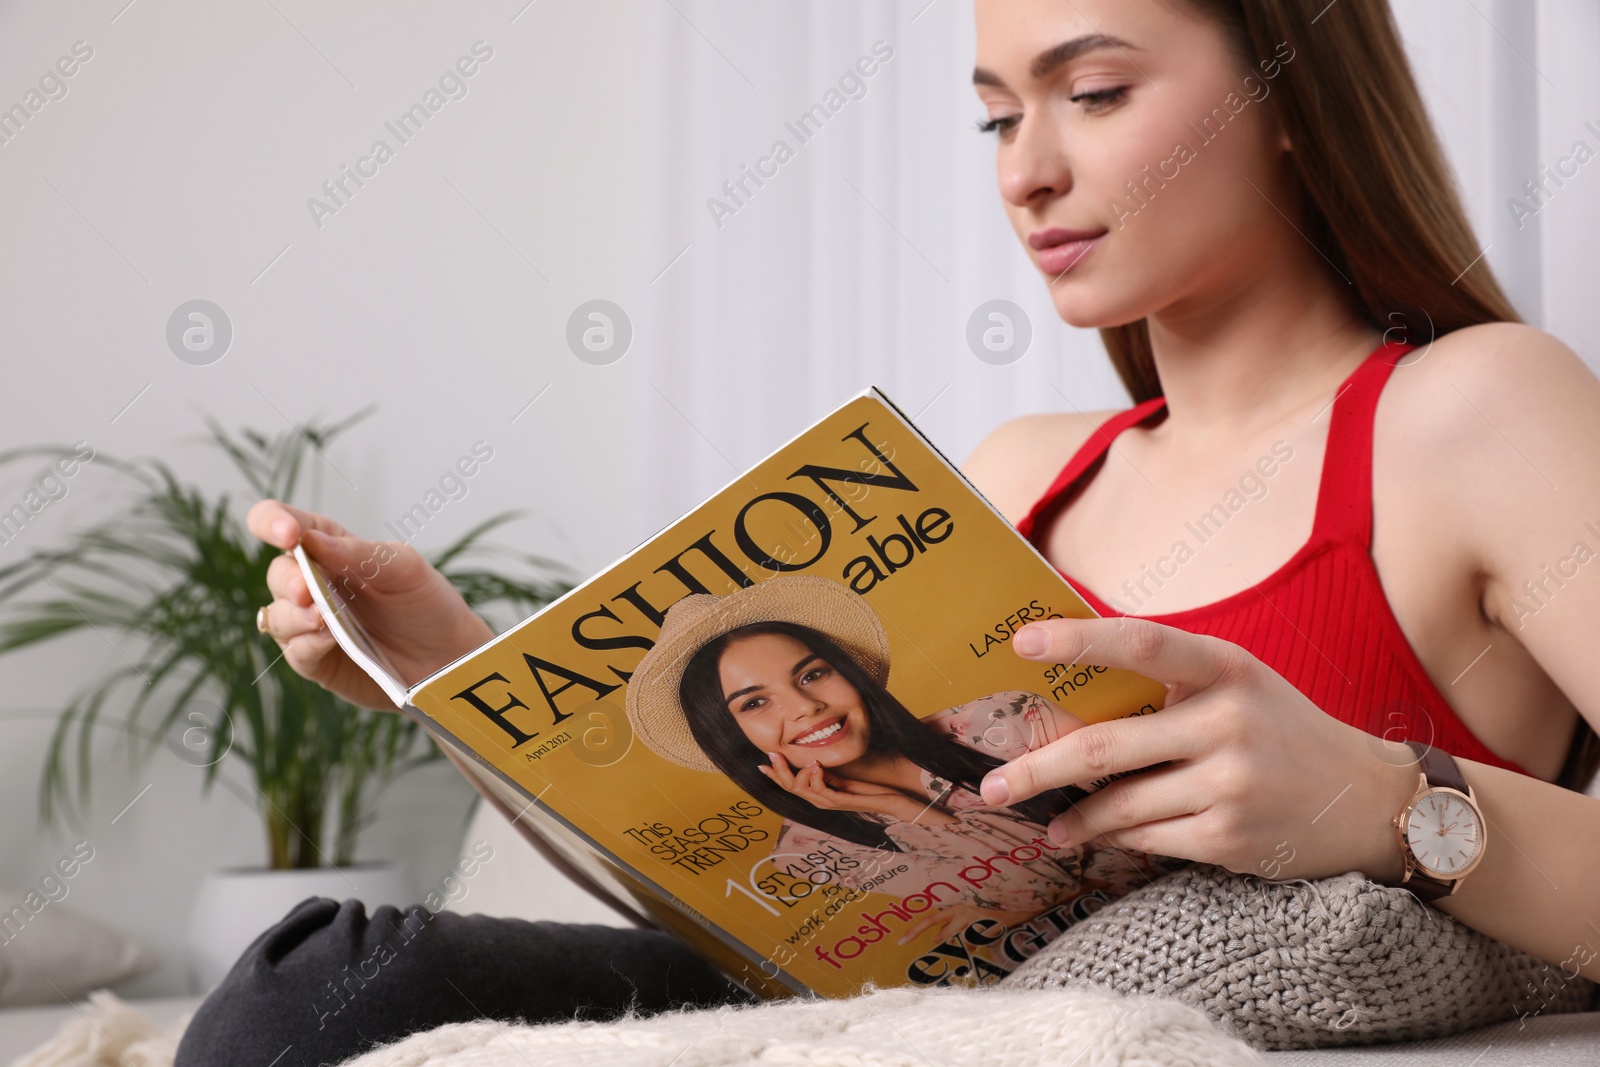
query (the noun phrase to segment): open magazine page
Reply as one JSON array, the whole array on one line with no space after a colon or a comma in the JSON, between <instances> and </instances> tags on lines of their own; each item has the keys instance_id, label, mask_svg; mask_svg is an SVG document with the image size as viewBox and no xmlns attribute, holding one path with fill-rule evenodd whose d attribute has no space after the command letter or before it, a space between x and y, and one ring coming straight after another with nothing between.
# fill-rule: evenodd
<instances>
[{"instance_id":1,"label":"open magazine page","mask_svg":"<svg viewBox=\"0 0 1600 1067\"><path fill-rule=\"evenodd\" d=\"M875 391L850 401L614 566L412 690L412 702L431 727L470 750L571 848L590 850L630 893L658 902L690 941L753 990L848 995L865 986L994 983L1083 916L1182 863L1115 849L1061 848L1049 842L1045 825L1083 792L1069 788L1011 806L986 804L977 789L986 771L1093 721L1158 711L1166 692L1157 682L1101 667L1024 661L1004 646L1031 619L1093 615L1058 573Z\"/></svg>"},{"instance_id":2,"label":"open magazine page","mask_svg":"<svg viewBox=\"0 0 1600 1067\"><path fill-rule=\"evenodd\" d=\"M357 665L376 682L400 710L406 708L409 702L408 689L382 651L366 632L348 599L326 573L307 556L302 546L296 543L292 553L310 590L313 600L335 640Z\"/></svg>"}]
</instances>

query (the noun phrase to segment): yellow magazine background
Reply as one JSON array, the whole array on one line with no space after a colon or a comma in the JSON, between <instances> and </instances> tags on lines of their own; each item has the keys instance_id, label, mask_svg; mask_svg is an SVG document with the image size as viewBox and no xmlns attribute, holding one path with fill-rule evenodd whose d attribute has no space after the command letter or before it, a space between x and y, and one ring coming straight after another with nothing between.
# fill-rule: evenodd
<instances>
[{"instance_id":1,"label":"yellow magazine background","mask_svg":"<svg viewBox=\"0 0 1600 1067\"><path fill-rule=\"evenodd\" d=\"M754 801L721 775L683 768L655 754L633 735L624 711L623 679L645 653L641 647L589 650L575 642L572 629L580 617L606 607L622 621L594 617L583 624L587 635L656 637L660 628L621 594L632 587L660 612L690 591L676 576L656 569L676 557L711 594L726 595L740 587L700 551L683 552L704 535L753 582L776 576L742 550L734 531L742 509L747 539L771 557L809 565L789 573L817 574L848 585L847 572L883 622L892 648L887 689L918 718L1000 691L1036 692L1088 723L1128 714L1146 704L1162 707L1164 687L1135 675L1106 671L1085 685L1082 671L1022 660L1004 640L1030 617L1094 615L1060 578L887 403L871 394L854 399L629 556L499 639L493 646L450 668L414 695L414 704L548 808L701 917L749 946L766 978L780 971L821 995L846 996L868 981L887 986L907 984L907 967L935 948L937 926L903 947L886 938L839 970L816 957L812 945L831 945L898 898L873 891L827 911L843 894L772 876L771 853L782 819L771 810L747 819ZM916 490L825 481L866 524L861 526L809 476L790 477L807 464L894 478L890 463ZM701 836L713 841L731 833L751 838L745 851L674 863L662 857L660 823L674 832L666 850L693 849ZM829 529L825 553L823 533L790 500L757 498L770 493L798 494L823 509ZM524 655L559 666L542 678L562 718L559 724ZM476 697L496 710L520 700L499 725L458 694L473 686ZM898 519L942 536L918 551ZM891 573L867 539L871 535L894 563L911 556ZM617 688L601 695L559 671ZM531 739L516 745L506 726Z\"/></svg>"}]
</instances>

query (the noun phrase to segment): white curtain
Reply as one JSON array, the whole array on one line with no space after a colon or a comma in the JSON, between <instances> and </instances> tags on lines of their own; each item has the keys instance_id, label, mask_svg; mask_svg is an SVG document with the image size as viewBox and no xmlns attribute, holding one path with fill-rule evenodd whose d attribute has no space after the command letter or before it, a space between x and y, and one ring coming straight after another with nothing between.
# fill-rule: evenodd
<instances>
[{"instance_id":1,"label":"white curtain","mask_svg":"<svg viewBox=\"0 0 1600 1067\"><path fill-rule=\"evenodd\" d=\"M990 143L973 129L982 112L970 87L973 52L971 5L936 1L741 5L677 0L650 7L641 31L639 150L640 348L639 428L655 446L645 459L640 498L647 522L664 524L857 390L879 385L959 463L982 434L1011 413L1116 406L1126 401L1094 334L1064 327L1011 233L996 192ZM977 304L1007 298L1024 308L1034 329L1030 350L1009 367L984 364L965 345L965 322ZM827 95L875 46L893 55L862 80L866 94L847 102L803 143L788 126ZM754 169L780 139L795 151L760 188L747 179L744 206L717 221L706 205L748 166Z\"/></svg>"},{"instance_id":2,"label":"white curtain","mask_svg":"<svg viewBox=\"0 0 1600 1067\"><path fill-rule=\"evenodd\" d=\"M752 5L705 0L674 0L644 7L638 29L636 358L638 431L648 446L640 459L638 507L649 530L668 522L854 391L879 384L959 463L987 430L1016 413L1123 407L1128 402L1094 333L1061 324L1000 209L990 142L972 129L982 112L969 84L974 34L970 0ZM1591 294L1600 203L1600 161L1588 167L1519 230L1505 201L1580 137L1600 146L1582 123L1600 118L1595 57L1600 48L1600 7L1591 0L1395 0L1395 14L1488 258L1527 319L1553 330L1593 361L1600 317ZM964 341L967 318L977 305L1000 297L1024 307L1034 330L1030 351L1012 366L981 363ZM802 145L788 127L881 40L894 51L851 99ZM795 151L760 187L747 177L740 207L722 189L759 163L780 139ZM715 219L706 202L715 197L738 210Z\"/></svg>"}]
</instances>

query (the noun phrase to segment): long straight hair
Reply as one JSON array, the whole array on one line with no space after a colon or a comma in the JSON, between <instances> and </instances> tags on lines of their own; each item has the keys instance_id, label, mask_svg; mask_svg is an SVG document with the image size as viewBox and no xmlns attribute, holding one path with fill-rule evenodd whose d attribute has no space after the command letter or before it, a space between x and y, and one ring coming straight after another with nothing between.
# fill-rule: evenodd
<instances>
[{"instance_id":1,"label":"long straight hair","mask_svg":"<svg viewBox=\"0 0 1600 1067\"><path fill-rule=\"evenodd\" d=\"M1416 85L1387 0L1343 0L1333 5L1307 0L1174 0L1222 27L1241 65L1255 72L1283 41L1295 50L1292 61L1281 64L1265 106L1273 108L1292 144L1291 158L1299 186L1304 235L1329 264L1329 276L1347 285L1351 305L1389 339L1420 345L1460 328L1484 323L1522 321L1484 260ZM1098 331L1115 369L1136 404L1163 394L1145 319ZM1600 766L1600 739L1580 715L1558 784L1582 792Z\"/></svg>"},{"instance_id":2,"label":"long straight hair","mask_svg":"<svg viewBox=\"0 0 1600 1067\"><path fill-rule=\"evenodd\" d=\"M723 773L764 806L790 820L871 848L901 851L885 833L882 823L862 813L821 809L779 786L756 769L768 760L747 738L730 713L721 685L719 663L723 650L736 638L764 634L780 634L796 639L837 671L859 694L868 722L868 751L878 753L897 753L932 774L977 794L982 778L1003 761L960 744L926 726L846 652L822 632L803 625L781 620L754 623L736 628L703 645L687 663L679 687L681 705L696 743ZM1008 808L1023 819L1043 826L1083 793L1077 789L1051 790Z\"/></svg>"}]
</instances>

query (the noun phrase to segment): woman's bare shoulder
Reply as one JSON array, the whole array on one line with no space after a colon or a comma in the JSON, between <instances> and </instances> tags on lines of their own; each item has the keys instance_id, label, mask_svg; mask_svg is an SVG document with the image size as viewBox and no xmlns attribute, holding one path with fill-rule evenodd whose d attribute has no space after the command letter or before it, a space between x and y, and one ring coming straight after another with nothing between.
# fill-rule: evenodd
<instances>
[{"instance_id":1,"label":"woman's bare shoulder","mask_svg":"<svg viewBox=\"0 0 1600 1067\"><path fill-rule=\"evenodd\" d=\"M1043 494L1076 451L1114 411L1032 414L1010 419L989 433L961 466L964 474L1009 522L1016 523Z\"/></svg>"},{"instance_id":2,"label":"woman's bare shoulder","mask_svg":"<svg viewBox=\"0 0 1600 1067\"><path fill-rule=\"evenodd\" d=\"M1397 499L1406 494L1427 510L1430 523L1439 523L1486 555L1490 547L1526 541L1517 532L1564 520L1561 501L1591 501L1600 472L1600 379L1568 345L1543 330L1517 323L1490 323L1454 330L1413 355L1394 371L1379 406L1374 438L1377 486L1388 485ZM1424 497L1415 497L1419 486L1428 487Z\"/></svg>"},{"instance_id":3,"label":"woman's bare shoulder","mask_svg":"<svg viewBox=\"0 0 1600 1067\"><path fill-rule=\"evenodd\" d=\"M1505 419L1527 426L1540 422L1553 429L1562 424L1592 423L1600 413L1600 380L1572 349L1548 332L1522 323L1494 322L1457 329L1406 357L1385 389L1381 411L1398 440L1427 450L1410 451L1411 457L1435 467L1454 456L1462 462L1477 462L1477 448L1506 448ZM1451 451L1468 445L1466 452Z\"/></svg>"}]
</instances>

